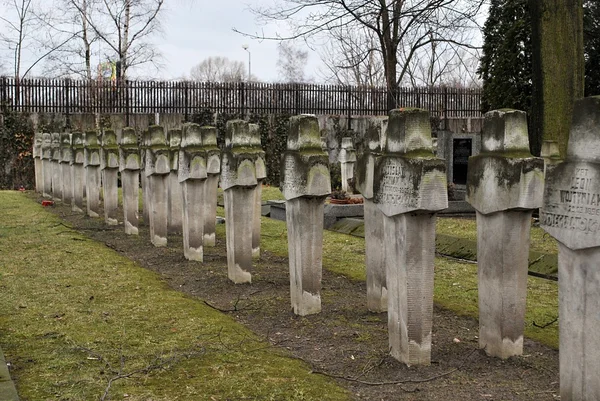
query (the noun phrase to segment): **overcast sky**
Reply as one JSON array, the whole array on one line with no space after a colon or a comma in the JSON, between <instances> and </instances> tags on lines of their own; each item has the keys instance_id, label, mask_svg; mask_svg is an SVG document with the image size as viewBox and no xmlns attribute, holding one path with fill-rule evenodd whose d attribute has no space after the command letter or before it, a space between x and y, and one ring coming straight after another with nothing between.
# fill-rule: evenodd
<instances>
[{"instance_id":1,"label":"overcast sky","mask_svg":"<svg viewBox=\"0 0 600 401\"><path fill-rule=\"evenodd\" d=\"M248 9L248 4L256 4L246 0L225 0L221 1L209 0L171 0L166 11L163 27L163 37L156 37L156 42L164 57L164 68L160 73L162 78L177 78L188 76L191 68L206 58L213 56L220 56L243 62L247 67L248 53L243 48L244 43L248 45L248 50L251 54L251 73L262 81L278 81L277 60L277 42L252 40L234 32L232 28L251 33L259 32L264 29L267 33L285 32L285 27L269 26L264 27L256 22L254 16ZM308 64L305 70L307 76L317 76L316 70L320 61L318 54L307 48L309 52ZM260 0L265 3L269 0Z\"/></svg>"}]
</instances>

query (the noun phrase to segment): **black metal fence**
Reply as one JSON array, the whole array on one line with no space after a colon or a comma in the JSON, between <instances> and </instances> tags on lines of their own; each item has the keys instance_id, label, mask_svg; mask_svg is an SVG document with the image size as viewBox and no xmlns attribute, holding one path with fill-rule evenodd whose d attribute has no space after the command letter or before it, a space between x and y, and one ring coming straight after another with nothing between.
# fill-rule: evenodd
<instances>
[{"instance_id":1,"label":"black metal fence","mask_svg":"<svg viewBox=\"0 0 600 401\"><path fill-rule=\"evenodd\" d=\"M144 113L178 113L187 116L206 110L223 113L248 114L298 114L302 113L340 115L387 115L386 99L387 93L386 88L306 84L287 84L271 83L168 81L124 81L120 82L61 79L23 79L18 81L13 78L0 77L0 101L17 111L36 112L52 112L68 114L105 113L137 114ZM397 104L401 107L416 107L429 110L433 115L442 118L469 117L481 117L481 89L431 87L427 88L399 88Z\"/></svg>"}]
</instances>

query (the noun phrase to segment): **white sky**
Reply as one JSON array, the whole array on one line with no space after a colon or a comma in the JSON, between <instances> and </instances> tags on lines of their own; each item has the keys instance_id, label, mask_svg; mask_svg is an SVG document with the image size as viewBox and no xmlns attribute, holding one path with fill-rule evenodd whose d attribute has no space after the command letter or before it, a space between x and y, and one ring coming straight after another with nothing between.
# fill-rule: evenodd
<instances>
[{"instance_id":1,"label":"white sky","mask_svg":"<svg viewBox=\"0 0 600 401\"><path fill-rule=\"evenodd\" d=\"M277 63L277 42L252 40L233 31L234 27L240 31L252 33L261 32L264 28L267 33L281 32L285 33L285 27L268 26L264 27L256 22L254 16L248 9L249 0L170 0L164 18L162 37L156 37L157 46L164 56L164 67L158 78L174 79L188 75L192 67L208 57L219 56L243 62L247 67L248 53L241 47L247 43L251 59L251 73L261 81L278 81ZM308 63L305 70L307 76L317 77L316 71L320 62L318 54L307 48L309 52Z\"/></svg>"}]
</instances>

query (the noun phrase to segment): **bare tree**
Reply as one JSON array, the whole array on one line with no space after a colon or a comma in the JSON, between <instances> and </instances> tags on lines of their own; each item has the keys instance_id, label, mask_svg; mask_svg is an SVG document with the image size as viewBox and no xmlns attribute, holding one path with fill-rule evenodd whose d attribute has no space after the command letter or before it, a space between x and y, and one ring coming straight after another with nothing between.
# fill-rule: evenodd
<instances>
[{"instance_id":1,"label":"bare tree","mask_svg":"<svg viewBox=\"0 0 600 401\"><path fill-rule=\"evenodd\" d=\"M292 83L301 83L306 82L304 70L308 59L308 52L295 47L289 42L280 42L278 48L278 56L277 65L280 76L283 82Z\"/></svg>"},{"instance_id":2,"label":"bare tree","mask_svg":"<svg viewBox=\"0 0 600 401\"><path fill-rule=\"evenodd\" d=\"M159 52L148 39L153 34L157 33L160 29L160 16L165 0L88 0L90 3L87 10L82 1L71 1L72 5L80 12L81 17L102 43L108 47L107 59L117 59L118 67L117 74L121 79L125 79L130 68L144 64L151 63L158 67Z\"/></svg>"},{"instance_id":3,"label":"bare tree","mask_svg":"<svg viewBox=\"0 0 600 401\"><path fill-rule=\"evenodd\" d=\"M227 59L229 58L217 56L208 58L191 68L190 75L193 80L199 81L222 82L240 82L245 80L247 76L246 67L243 62Z\"/></svg>"},{"instance_id":4,"label":"bare tree","mask_svg":"<svg viewBox=\"0 0 600 401\"><path fill-rule=\"evenodd\" d=\"M340 36L339 30L344 29L355 31L363 29L371 31L377 40L375 48L365 47L357 55L359 60L366 60L374 49L379 53L382 61L387 92L387 108L397 107L396 96L399 84L403 82L412 59L419 50L434 43L445 42L467 47L474 47L467 43L462 43L455 33L477 26L475 18L485 0L299 0L280 0L272 7L253 6L252 10L263 22L290 22L293 34L286 36L242 33L250 37L264 39L284 40L300 38L306 39L322 35Z\"/></svg>"},{"instance_id":5,"label":"bare tree","mask_svg":"<svg viewBox=\"0 0 600 401\"><path fill-rule=\"evenodd\" d=\"M325 67L321 74L325 81L340 85L353 85L373 88L385 86L385 79L382 60L377 49L377 39L372 31L365 28L358 30L353 30L346 27L341 27L334 32L331 32L335 40L326 42L319 54Z\"/></svg>"}]
</instances>

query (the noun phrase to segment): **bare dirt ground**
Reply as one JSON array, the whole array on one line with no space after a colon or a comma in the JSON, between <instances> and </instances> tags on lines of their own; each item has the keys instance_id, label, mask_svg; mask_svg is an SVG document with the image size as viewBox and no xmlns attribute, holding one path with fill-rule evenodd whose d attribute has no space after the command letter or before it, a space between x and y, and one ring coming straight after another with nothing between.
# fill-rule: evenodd
<instances>
[{"instance_id":1,"label":"bare dirt ground","mask_svg":"<svg viewBox=\"0 0 600 401\"><path fill-rule=\"evenodd\" d=\"M71 213L69 206L58 205L51 209L80 232L161 275L169 285L229 315L258 334L275 347L286 349L292 357L304 360L314 373L332 377L358 400L558 400L558 351L529 340L525 340L525 355L504 361L486 356L477 343L478 325L476 320L459 316L437 307L434 311L432 365L425 367L408 367L388 356L387 319L386 313L372 314L366 308L366 286L364 282L355 282L327 271L323 271L322 314L299 318L290 311L289 292L288 260L263 251L260 261L256 262L251 285L235 285L227 279L225 238L217 237L217 247L204 249L204 263L190 262L184 259L181 236L169 236L167 249L151 246L147 227L141 225L139 237L125 235L122 226L110 227L105 225L102 219L94 219Z\"/></svg>"}]
</instances>

